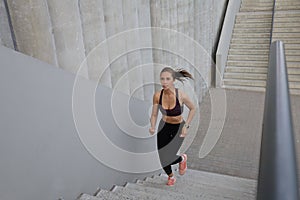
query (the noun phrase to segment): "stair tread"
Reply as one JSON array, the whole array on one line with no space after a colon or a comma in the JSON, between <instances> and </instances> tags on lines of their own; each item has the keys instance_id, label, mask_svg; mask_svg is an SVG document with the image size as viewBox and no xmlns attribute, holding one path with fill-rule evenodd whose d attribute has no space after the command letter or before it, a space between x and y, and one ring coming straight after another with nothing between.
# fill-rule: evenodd
<instances>
[{"instance_id":1,"label":"stair tread","mask_svg":"<svg viewBox=\"0 0 300 200\"><path fill-rule=\"evenodd\" d=\"M222 88L229 89L239 90L254 91L258 91L265 92L265 87L261 87L249 86L244 86L228 85L223 85Z\"/></svg>"},{"instance_id":2,"label":"stair tread","mask_svg":"<svg viewBox=\"0 0 300 200\"><path fill-rule=\"evenodd\" d=\"M141 191L136 190L132 190L132 189L119 186L116 186L115 191L108 191L102 190L95 196L99 197L103 197L106 199L122 200L124 199L139 200L145 198L149 198L155 200L159 200L159 196L156 195L152 193L148 193Z\"/></svg>"},{"instance_id":3,"label":"stair tread","mask_svg":"<svg viewBox=\"0 0 300 200\"><path fill-rule=\"evenodd\" d=\"M205 184L206 183L198 184L194 184L194 183L187 180L182 177L177 176L177 181L175 185L171 188L172 190L177 192L181 192L184 194L193 194L201 193L207 195L211 195L214 197L224 198L224 199L228 198L239 199L238 197L242 197L246 199L251 199L253 198L252 191L244 191L234 190L226 188L215 187L213 184L209 185ZM145 181L141 181L140 184L145 187L154 187L152 188L169 187L165 185L166 180L166 176L165 178L156 177L155 179L150 179L150 178ZM255 185L252 188L252 189L256 190ZM248 189L251 189L250 185ZM225 182L222 183L225 184Z\"/></svg>"},{"instance_id":4,"label":"stair tread","mask_svg":"<svg viewBox=\"0 0 300 200\"><path fill-rule=\"evenodd\" d=\"M81 200L107 200L105 198L93 196L88 194L84 194L80 195L80 197L76 199Z\"/></svg>"},{"instance_id":5,"label":"stair tread","mask_svg":"<svg viewBox=\"0 0 300 200\"><path fill-rule=\"evenodd\" d=\"M179 199L186 200L193 199L194 196L192 195L181 193L175 192L177 191L172 191L168 190L168 188L169 186L164 185L167 187L164 190L163 187L156 187L158 188L150 187L146 187L140 184L132 184L130 183L126 186L128 187L120 188L119 188L118 192L123 193L123 192L128 195L132 194L133 195L137 194L135 193L145 194L149 194L145 196L147 196L151 198L151 199L155 199L159 200L164 199L169 199L171 200L176 199L181 200Z\"/></svg>"}]
</instances>

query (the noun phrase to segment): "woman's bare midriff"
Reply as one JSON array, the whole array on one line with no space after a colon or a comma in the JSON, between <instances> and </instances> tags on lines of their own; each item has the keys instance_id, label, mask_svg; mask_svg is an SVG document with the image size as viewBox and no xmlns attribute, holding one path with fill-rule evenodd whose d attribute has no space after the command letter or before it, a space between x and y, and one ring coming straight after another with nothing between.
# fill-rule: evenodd
<instances>
[{"instance_id":1,"label":"woman's bare midriff","mask_svg":"<svg viewBox=\"0 0 300 200\"><path fill-rule=\"evenodd\" d=\"M169 116L163 115L163 119L162 117L163 121L164 121L168 123L174 124L178 124L182 122L182 116L181 115L177 116Z\"/></svg>"}]
</instances>

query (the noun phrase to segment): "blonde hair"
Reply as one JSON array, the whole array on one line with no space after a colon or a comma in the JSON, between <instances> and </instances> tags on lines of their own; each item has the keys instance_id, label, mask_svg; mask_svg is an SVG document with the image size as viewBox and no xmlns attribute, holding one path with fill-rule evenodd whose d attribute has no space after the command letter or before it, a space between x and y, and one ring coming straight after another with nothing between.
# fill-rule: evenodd
<instances>
[{"instance_id":1,"label":"blonde hair","mask_svg":"<svg viewBox=\"0 0 300 200\"><path fill-rule=\"evenodd\" d=\"M186 79L190 79L194 80L194 79L190 73L183 69L178 69L174 70L170 67L166 67L164 68L163 68L160 74L164 72L168 72L171 73L172 76L174 80L176 79L183 83Z\"/></svg>"}]
</instances>

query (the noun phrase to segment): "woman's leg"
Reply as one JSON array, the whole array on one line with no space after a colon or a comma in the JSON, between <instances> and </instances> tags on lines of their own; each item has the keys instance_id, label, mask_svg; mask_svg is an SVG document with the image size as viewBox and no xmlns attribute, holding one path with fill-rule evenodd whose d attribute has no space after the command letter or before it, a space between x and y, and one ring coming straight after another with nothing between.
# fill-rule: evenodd
<instances>
[{"instance_id":1,"label":"woman's leg","mask_svg":"<svg viewBox=\"0 0 300 200\"><path fill-rule=\"evenodd\" d=\"M182 161L182 157L177 155L177 153L184 139L184 138L179 137L180 134L184 123L178 124L172 124L166 123L162 122L160 122L159 130L160 130L157 135L157 142L159 155L162 167L166 173L166 174L170 175L172 174L172 170L171 165L177 164L178 163Z\"/></svg>"}]
</instances>

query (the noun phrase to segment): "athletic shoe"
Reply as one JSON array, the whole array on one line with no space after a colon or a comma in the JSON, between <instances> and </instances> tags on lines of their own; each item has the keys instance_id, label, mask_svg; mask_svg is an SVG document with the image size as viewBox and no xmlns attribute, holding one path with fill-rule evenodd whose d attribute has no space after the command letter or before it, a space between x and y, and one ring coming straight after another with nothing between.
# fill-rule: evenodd
<instances>
[{"instance_id":1,"label":"athletic shoe","mask_svg":"<svg viewBox=\"0 0 300 200\"><path fill-rule=\"evenodd\" d=\"M187 156L188 155L184 154L182 155L183 159L179 164L179 173L180 175L184 175L187 168Z\"/></svg>"},{"instance_id":2,"label":"athletic shoe","mask_svg":"<svg viewBox=\"0 0 300 200\"><path fill-rule=\"evenodd\" d=\"M167 185L169 186L173 186L175 184L176 180L177 179L173 176L174 177L168 177L168 180Z\"/></svg>"}]
</instances>

